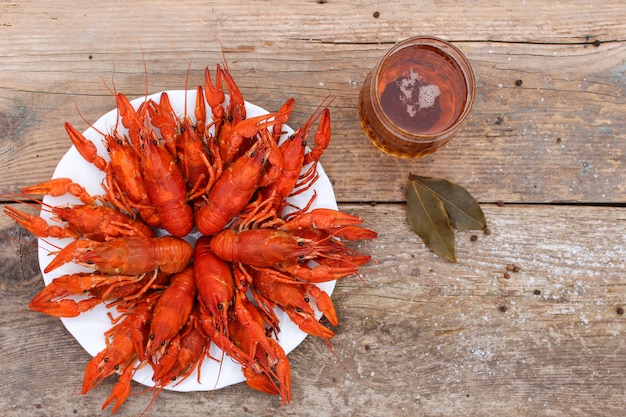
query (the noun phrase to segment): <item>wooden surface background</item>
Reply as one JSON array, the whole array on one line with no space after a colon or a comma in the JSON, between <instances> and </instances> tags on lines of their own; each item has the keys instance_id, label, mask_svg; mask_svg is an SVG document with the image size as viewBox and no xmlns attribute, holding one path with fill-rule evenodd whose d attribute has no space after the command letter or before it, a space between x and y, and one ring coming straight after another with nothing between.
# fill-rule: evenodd
<instances>
[{"instance_id":1,"label":"wooden surface background","mask_svg":"<svg viewBox=\"0 0 626 417\"><path fill-rule=\"evenodd\" d=\"M70 145L62 122L85 126L77 110L91 122L116 105L103 80L133 99L145 94L145 62L150 92L184 88L188 64L190 88L203 82L203 70L222 60L222 45L233 75L247 100L273 110L290 96L297 101L290 125L298 127L327 94L332 96L333 137L321 161L332 182L341 209L364 217L367 226L379 231L379 239L358 246L377 260L364 270L365 285L353 277L339 282L333 296L341 323L334 339L336 358L321 341L309 338L290 355L293 375L293 404L281 407L279 399L252 391L244 383L211 393L161 393L149 415L336 416L621 415L626 407L625 279L626 275L626 6L623 1L367 1L160 1L44 2L0 1L0 193L15 193L23 186L47 180ZM32 238L5 216L0 217L0 353L0 416L98 416L114 381L108 380L84 397L80 393L84 366L90 358L56 319L29 311L26 304L43 286ZM421 33L452 40L467 56L476 72L478 90L474 108L457 137L439 152L419 160L402 160L382 154L363 135L357 116L357 95L367 73L395 42ZM457 264L452 264L428 251L405 223L405 192L409 172L444 178L466 187L481 203L492 233L471 241L472 232L457 233ZM130 397L116 415L138 415L146 408L150 394ZM521 268L505 277L509 263ZM133 382L133 394L144 389Z\"/></svg>"}]
</instances>

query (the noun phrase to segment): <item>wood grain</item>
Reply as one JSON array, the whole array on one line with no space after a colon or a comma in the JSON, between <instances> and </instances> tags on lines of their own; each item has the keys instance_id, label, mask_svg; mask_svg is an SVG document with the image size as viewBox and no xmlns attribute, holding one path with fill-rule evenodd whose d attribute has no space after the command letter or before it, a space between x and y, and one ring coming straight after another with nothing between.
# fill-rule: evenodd
<instances>
[{"instance_id":1,"label":"wood grain","mask_svg":"<svg viewBox=\"0 0 626 417\"><path fill-rule=\"evenodd\" d=\"M395 1L308 0L207 2L203 1L63 2L61 7L28 0L0 2L0 203L8 203L21 187L49 179L70 144L62 124L67 121L81 129L114 107L113 89L134 98L163 90L191 88L203 83L203 70L225 59L246 100L275 111L290 96L297 102L289 125L301 126L323 99L331 95L332 140L321 161L333 184L341 209L362 216L380 238L357 246L377 261L363 269L364 285L354 276L339 282L333 295L340 319L332 353L321 340L309 338L289 355L293 374L293 402L288 406L241 383L212 393L162 393L149 412L153 416L192 415L295 416L494 416L498 415L553 416L621 415L626 407L626 347L623 336L626 301L626 170L623 165L626 152L626 8L621 0L556 2L537 0ZM110 378L84 397L80 392L84 367L90 358L58 320L27 310L28 303L43 286L36 253L36 241L8 218L0 215L0 250L0 353L4 370L0 383L0 416L102 416L101 406L115 382ZM477 77L478 91L473 110L456 138L436 154L417 160L397 159L380 153L365 137L358 121L357 100L363 79L394 42L422 33L453 41L469 58ZM483 205L491 233L457 232L457 264L451 264L427 250L405 221L408 173L445 178L467 188ZM141 415L152 395L133 382L133 395L115 415Z\"/></svg>"}]
</instances>

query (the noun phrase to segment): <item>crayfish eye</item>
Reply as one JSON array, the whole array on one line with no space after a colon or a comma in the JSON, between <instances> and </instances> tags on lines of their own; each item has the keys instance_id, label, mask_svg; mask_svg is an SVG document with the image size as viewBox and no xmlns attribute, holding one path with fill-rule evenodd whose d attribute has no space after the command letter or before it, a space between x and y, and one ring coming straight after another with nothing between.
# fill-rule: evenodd
<instances>
[{"instance_id":1,"label":"crayfish eye","mask_svg":"<svg viewBox=\"0 0 626 417\"><path fill-rule=\"evenodd\" d=\"M109 359L108 357L105 357L103 360L104 363L107 363Z\"/></svg>"},{"instance_id":2,"label":"crayfish eye","mask_svg":"<svg viewBox=\"0 0 626 417\"><path fill-rule=\"evenodd\" d=\"M305 302L309 303L310 300L309 297L305 297L304 300Z\"/></svg>"},{"instance_id":3,"label":"crayfish eye","mask_svg":"<svg viewBox=\"0 0 626 417\"><path fill-rule=\"evenodd\" d=\"M154 334L150 334L149 337L152 341L153 340L155 336Z\"/></svg>"},{"instance_id":4,"label":"crayfish eye","mask_svg":"<svg viewBox=\"0 0 626 417\"><path fill-rule=\"evenodd\" d=\"M297 242L298 246L302 246L300 247L304 246L304 242L303 241L299 241Z\"/></svg>"},{"instance_id":5,"label":"crayfish eye","mask_svg":"<svg viewBox=\"0 0 626 417\"><path fill-rule=\"evenodd\" d=\"M161 343L161 346L163 346L167 343L166 342L164 339Z\"/></svg>"},{"instance_id":6,"label":"crayfish eye","mask_svg":"<svg viewBox=\"0 0 626 417\"><path fill-rule=\"evenodd\" d=\"M156 140L151 141L153 142L153 145L157 146L158 145L158 141Z\"/></svg>"},{"instance_id":7,"label":"crayfish eye","mask_svg":"<svg viewBox=\"0 0 626 417\"><path fill-rule=\"evenodd\" d=\"M302 309L298 307L295 308L295 309L297 313L301 313L302 311Z\"/></svg>"},{"instance_id":8,"label":"crayfish eye","mask_svg":"<svg viewBox=\"0 0 626 417\"><path fill-rule=\"evenodd\" d=\"M291 134L289 137L290 140L293 140L295 138L295 134Z\"/></svg>"},{"instance_id":9,"label":"crayfish eye","mask_svg":"<svg viewBox=\"0 0 626 417\"><path fill-rule=\"evenodd\" d=\"M230 124L233 120L233 119L232 115L229 115L227 118L227 120Z\"/></svg>"},{"instance_id":10,"label":"crayfish eye","mask_svg":"<svg viewBox=\"0 0 626 417\"><path fill-rule=\"evenodd\" d=\"M219 311L223 310L223 306L222 304L218 304L217 306L218 310L221 310Z\"/></svg>"},{"instance_id":11,"label":"crayfish eye","mask_svg":"<svg viewBox=\"0 0 626 417\"><path fill-rule=\"evenodd\" d=\"M302 141L302 146L305 147L307 145L306 141Z\"/></svg>"},{"instance_id":12,"label":"crayfish eye","mask_svg":"<svg viewBox=\"0 0 626 417\"><path fill-rule=\"evenodd\" d=\"M123 146L123 141L120 139L118 139L117 142L117 144L121 146L122 144Z\"/></svg>"},{"instance_id":13,"label":"crayfish eye","mask_svg":"<svg viewBox=\"0 0 626 417\"><path fill-rule=\"evenodd\" d=\"M114 368L116 371L119 370L119 366L117 363L114 367Z\"/></svg>"}]
</instances>

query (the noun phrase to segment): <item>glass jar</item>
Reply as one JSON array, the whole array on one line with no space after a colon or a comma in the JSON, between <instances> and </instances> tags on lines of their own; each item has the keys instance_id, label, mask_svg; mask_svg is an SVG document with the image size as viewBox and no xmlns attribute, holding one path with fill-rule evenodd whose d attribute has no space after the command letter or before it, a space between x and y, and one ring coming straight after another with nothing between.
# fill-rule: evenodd
<instances>
[{"instance_id":1,"label":"glass jar","mask_svg":"<svg viewBox=\"0 0 626 417\"><path fill-rule=\"evenodd\" d=\"M450 140L471 109L475 94L475 78L469 62L460 50L448 42L434 37L414 37L398 43L388 51L379 63L367 76L360 92L358 109L362 126L371 142L385 152L395 156L409 158L421 157L436 151Z\"/></svg>"}]
</instances>

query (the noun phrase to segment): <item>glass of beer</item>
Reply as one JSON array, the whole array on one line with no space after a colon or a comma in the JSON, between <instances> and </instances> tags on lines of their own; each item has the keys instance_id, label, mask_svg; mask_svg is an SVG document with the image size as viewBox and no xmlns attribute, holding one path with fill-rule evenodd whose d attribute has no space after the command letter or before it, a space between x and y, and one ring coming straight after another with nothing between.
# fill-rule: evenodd
<instances>
[{"instance_id":1,"label":"glass of beer","mask_svg":"<svg viewBox=\"0 0 626 417\"><path fill-rule=\"evenodd\" d=\"M408 158L421 157L436 151L450 140L471 109L475 94L475 78L469 62L460 50L448 42L434 37L415 37L402 41L391 48L366 78L359 96L359 115L363 129L368 137L378 148L391 155Z\"/></svg>"}]
</instances>

